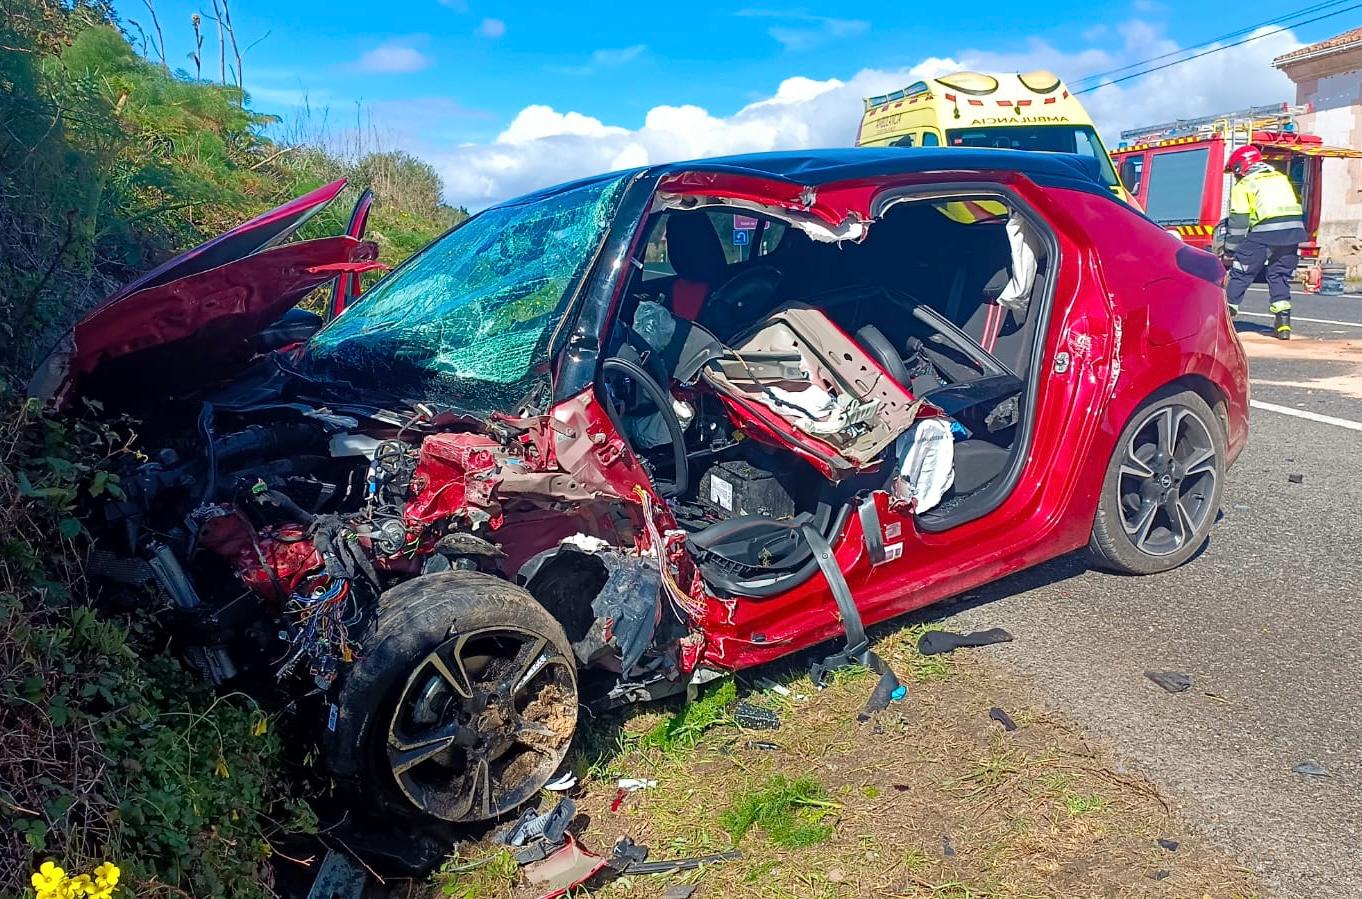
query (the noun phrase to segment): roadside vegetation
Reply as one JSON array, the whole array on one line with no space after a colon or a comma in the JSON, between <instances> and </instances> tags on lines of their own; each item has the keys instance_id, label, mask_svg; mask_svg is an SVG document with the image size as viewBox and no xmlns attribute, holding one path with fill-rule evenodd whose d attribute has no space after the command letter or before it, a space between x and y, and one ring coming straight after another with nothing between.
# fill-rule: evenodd
<instances>
[{"instance_id":1,"label":"roadside vegetation","mask_svg":"<svg viewBox=\"0 0 1362 899\"><path fill-rule=\"evenodd\" d=\"M135 603L114 604L93 595L81 571L92 544L80 521L92 502L118 493L119 483L103 469L113 456L137 451L135 421L113 429L48 418L22 395L27 374L65 328L113 289L167 258L311 188L345 176L352 185L337 203L306 226L304 236L339 232L360 189L370 185L378 196L368 233L389 263L397 262L466 215L442 203L440 179L430 166L358 132L333 141L271 139L274 118L257 111L235 83L235 68L194 62L195 76L137 53L104 0L0 0L0 896L270 896L274 836L316 827L309 808L284 782L278 724L242 695L215 695L191 680L160 640L155 619ZM160 23L135 35L206 22Z\"/></svg>"}]
</instances>

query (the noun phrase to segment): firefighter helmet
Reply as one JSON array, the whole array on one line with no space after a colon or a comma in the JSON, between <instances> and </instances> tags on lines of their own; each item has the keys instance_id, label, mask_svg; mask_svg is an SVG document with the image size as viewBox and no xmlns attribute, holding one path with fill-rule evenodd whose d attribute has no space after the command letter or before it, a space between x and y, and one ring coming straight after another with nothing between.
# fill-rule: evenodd
<instances>
[{"instance_id":1,"label":"firefighter helmet","mask_svg":"<svg viewBox=\"0 0 1362 899\"><path fill-rule=\"evenodd\" d=\"M1262 161L1262 153L1256 146L1247 145L1232 152L1228 159L1225 170L1237 177L1243 177L1250 168Z\"/></svg>"}]
</instances>

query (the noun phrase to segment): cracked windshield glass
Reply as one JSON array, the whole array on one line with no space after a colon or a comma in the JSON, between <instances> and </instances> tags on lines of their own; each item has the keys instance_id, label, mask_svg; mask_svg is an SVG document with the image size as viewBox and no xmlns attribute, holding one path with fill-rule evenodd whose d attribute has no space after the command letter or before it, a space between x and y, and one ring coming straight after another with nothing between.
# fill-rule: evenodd
<instances>
[{"instance_id":1,"label":"cracked windshield glass","mask_svg":"<svg viewBox=\"0 0 1362 899\"><path fill-rule=\"evenodd\" d=\"M601 242L623 189L624 177L597 180L553 195L489 209L458 227L371 289L359 302L312 339L302 365L312 374L379 384L398 395L448 401L467 411L484 413L514 404L525 395L546 352L549 336Z\"/></svg>"}]
</instances>

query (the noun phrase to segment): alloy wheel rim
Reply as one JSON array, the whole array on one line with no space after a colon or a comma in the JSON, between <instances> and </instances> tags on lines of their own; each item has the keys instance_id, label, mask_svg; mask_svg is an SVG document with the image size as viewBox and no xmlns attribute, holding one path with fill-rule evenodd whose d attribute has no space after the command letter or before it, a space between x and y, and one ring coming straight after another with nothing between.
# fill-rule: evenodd
<instances>
[{"instance_id":1,"label":"alloy wheel rim","mask_svg":"<svg viewBox=\"0 0 1362 899\"><path fill-rule=\"evenodd\" d=\"M1152 556L1166 556L1178 552L1201 534L1211 514L1218 476L1216 451L1209 427L1195 412L1183 406L1173 405L1153 411L1132 434L1123 450L1117 489L1123 529L1137 550Z\"/></svg>"},{"instance_id":2,"label":"alloy wheel rim","mask_svg":"<svg viewBox=\"0 0 1362 899\"><path fill-rule=\"evenodd\" d=\"M575 665L546 638L531 631L504 626L454 634L429 653L412 671L393 711L385 747L386 759L398 787L415 808L446 821L486 820L512 810L534 795L563 761L575 728L577 705Z\"/></svg>"}]
</instances>

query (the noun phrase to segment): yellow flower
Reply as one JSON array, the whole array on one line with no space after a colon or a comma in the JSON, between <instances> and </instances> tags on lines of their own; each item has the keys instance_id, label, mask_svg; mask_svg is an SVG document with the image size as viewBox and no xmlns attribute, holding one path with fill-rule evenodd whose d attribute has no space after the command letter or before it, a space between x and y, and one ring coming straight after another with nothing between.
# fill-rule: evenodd
<instances>
[{"instance_id":1,"label":"yellow flower","mask_svg":"<svg viewBox=\"0 0 1362 899\"><path fill-rule=\"evenodd\" d=\"M224 779L230 777L230 771L225 759L219 756L214 770L216 775Z\"/></svg>"},{"instance_id":2,"label":"yellow flower","mask_svg":"<svg viewBox=\"0 0 1362 899\"><path fill-rule=\"evenodd\" d=\"M94 871L94 876L96 884L99 888L111 891L119 882L121 875L121 871L114 863L106 862L97 867Z\"/></svg>"},{"instance_id":3,"label":"yellow flower","mask_svg":"<svg viewBox=\"0 0 1362 899\"><path fill-rule=\"evenodd\" d=\"M31 882L40 899L46 899L55 894L66 881L66 871L49 860L42 863L38 872L34 873L31 878Z\"/></svg>"},{"instance_id":4,"label":"yellow flower","mask_svg":"<svg viewBox=\"0 0 1362 899\"><path fill-rule=\"evenodd\" d=\"M94 887L89 874L81 874L69 880L68 886L72 897L85 897L89 896Z\"/></svg>"},{"instance_id":5,"label":"yellow flower","mask_svg":"<svg viewBox=\"0 0 1362 899\"><path fill-rule=\"evenodd\" d=\"M251 729L251 735L254 737L261 737L266 734L268 726L267 719L262 716L254 723Z\"/></svg>"}]
</instances>

